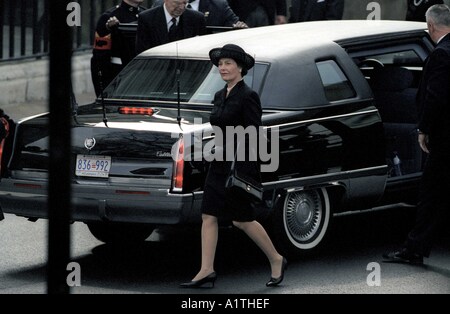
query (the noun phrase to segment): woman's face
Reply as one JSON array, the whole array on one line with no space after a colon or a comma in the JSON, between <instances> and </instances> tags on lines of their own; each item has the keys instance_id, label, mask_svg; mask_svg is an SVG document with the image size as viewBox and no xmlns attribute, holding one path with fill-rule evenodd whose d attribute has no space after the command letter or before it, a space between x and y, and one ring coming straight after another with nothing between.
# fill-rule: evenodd
<instances>
[{"instance_id":1,"label":"woman's face","mask_svg":"<svg viewBox=\"0 0 450 314\"><path fill-rule=\"evenodd\" d=\"M221 75L222 79L228 83L235 83L242 79L242 75L241 73L242 69L236 62L236 61L230 58L221 58L218 63L218 67L220 75Z\"/></svg>"}]
</instances>

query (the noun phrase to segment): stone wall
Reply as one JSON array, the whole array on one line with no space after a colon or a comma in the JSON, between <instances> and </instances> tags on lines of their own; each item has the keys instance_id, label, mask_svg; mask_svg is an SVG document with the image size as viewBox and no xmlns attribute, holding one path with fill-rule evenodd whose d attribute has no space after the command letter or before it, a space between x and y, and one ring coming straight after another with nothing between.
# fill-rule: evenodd
<instances>
[{"instance_id":1,"label":"stone wall","mask_svg":"<svg viewBox=\"0 0 450 314\"><path fill-rule=\"evenodd\" d=\"M27 60L23 61L7 62L0 64L0 108L6 104L21 103L25 103L35 101L46 100L48 97L48 82L49 62L47 57L40 60ZM77 94L93 92L93 88L90 71L90 60L91 52L87 53L74 55L72 65L72 79L74 91Z\"/></svg>"}]
</instances>

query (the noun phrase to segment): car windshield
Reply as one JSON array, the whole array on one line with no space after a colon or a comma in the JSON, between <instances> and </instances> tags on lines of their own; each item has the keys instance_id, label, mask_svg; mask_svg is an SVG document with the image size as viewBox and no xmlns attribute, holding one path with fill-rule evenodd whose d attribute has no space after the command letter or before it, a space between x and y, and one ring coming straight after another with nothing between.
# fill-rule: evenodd
<instances>
[{"instance_id":1,"label":"car windshield","mask_svg":"<svg viewBox=\"0 0 450 314\"><path fill-rule=\"evenodd\" d=\"M225 82L222 80L217 67L213 66L209 60L165 59L152 58L150 59L135 59L121 72L105 90L105 98L114 99L148 100L165 101L177 101L178 97L178 85L179 89L180 101L185 102L211 104L215 93L225 87ZM268 66L261 64L257 64L244 78L246 83L256 90L260 90L263 78Z\"/></svg>"}]
</instances>

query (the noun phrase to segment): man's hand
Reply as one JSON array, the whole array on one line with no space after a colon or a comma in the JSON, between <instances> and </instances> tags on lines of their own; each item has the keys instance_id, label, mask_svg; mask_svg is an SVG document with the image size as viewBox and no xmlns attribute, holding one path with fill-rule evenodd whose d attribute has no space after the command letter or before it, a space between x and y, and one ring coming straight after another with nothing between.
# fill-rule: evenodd
<instances>
[{"instance_id":1,"label":"man's hand","mask_svg":"<svg viewBox=\"0 0 450 314\"><path fill-rule=\"evenodd\" d=\"M418 137L418 141L420 146L422 150L428 154L429 154L428 144L429 140L428 135L423 133L419 133Z\"/></svg>"},{"instance_id":2,"label":"man's hand","mask_svg":"<svg viewBox=\"0 0 450 314\"><path fill-rule=\"evenodd\" d=\"M238 29L244 28L248 28L248 26L245 22L241 21L239 21L232 25L233 28L240 28Z\"/></svg>"},{"instance_id":3,"label":"man's hand","mask_svg":"<svg viewBox=\"0 0 450 314\"><path fill-rule=\"evenodd\" d=\"M287 20L286 16L282 15L276 15L275 20L275 25L284 24L288 23L287 22Z\"/></svg>"},{"instance_id":4,"label":"man's hand","mask_svg":"<svg viewBox=\"0 0 450 314\"><path fill-rule=\"evenodd\" d=\"M114 27L118 25L121 22L114 16L112 17L111 17L107 20L106 27L109 31L110 30Z\"/></svg>"}]
</instances>

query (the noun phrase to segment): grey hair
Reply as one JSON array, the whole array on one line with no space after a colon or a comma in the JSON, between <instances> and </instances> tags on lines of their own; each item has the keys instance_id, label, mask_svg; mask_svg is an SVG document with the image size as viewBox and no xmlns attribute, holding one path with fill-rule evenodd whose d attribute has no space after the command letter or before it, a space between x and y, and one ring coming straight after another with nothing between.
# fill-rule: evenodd
<instances>
[{"instance_id":1,"label":"grey hair","mask_svg":"<svg viewBox=\"0 0 450 314\"><path fill-rule=\"evenodd\" d=\"M427 10L426 15L427 21L429 20L433 21L434 24L440 26L450 27L450 9L447 5L443 4L437 4L432 6Z\"/></svg>"}]
</instances>

